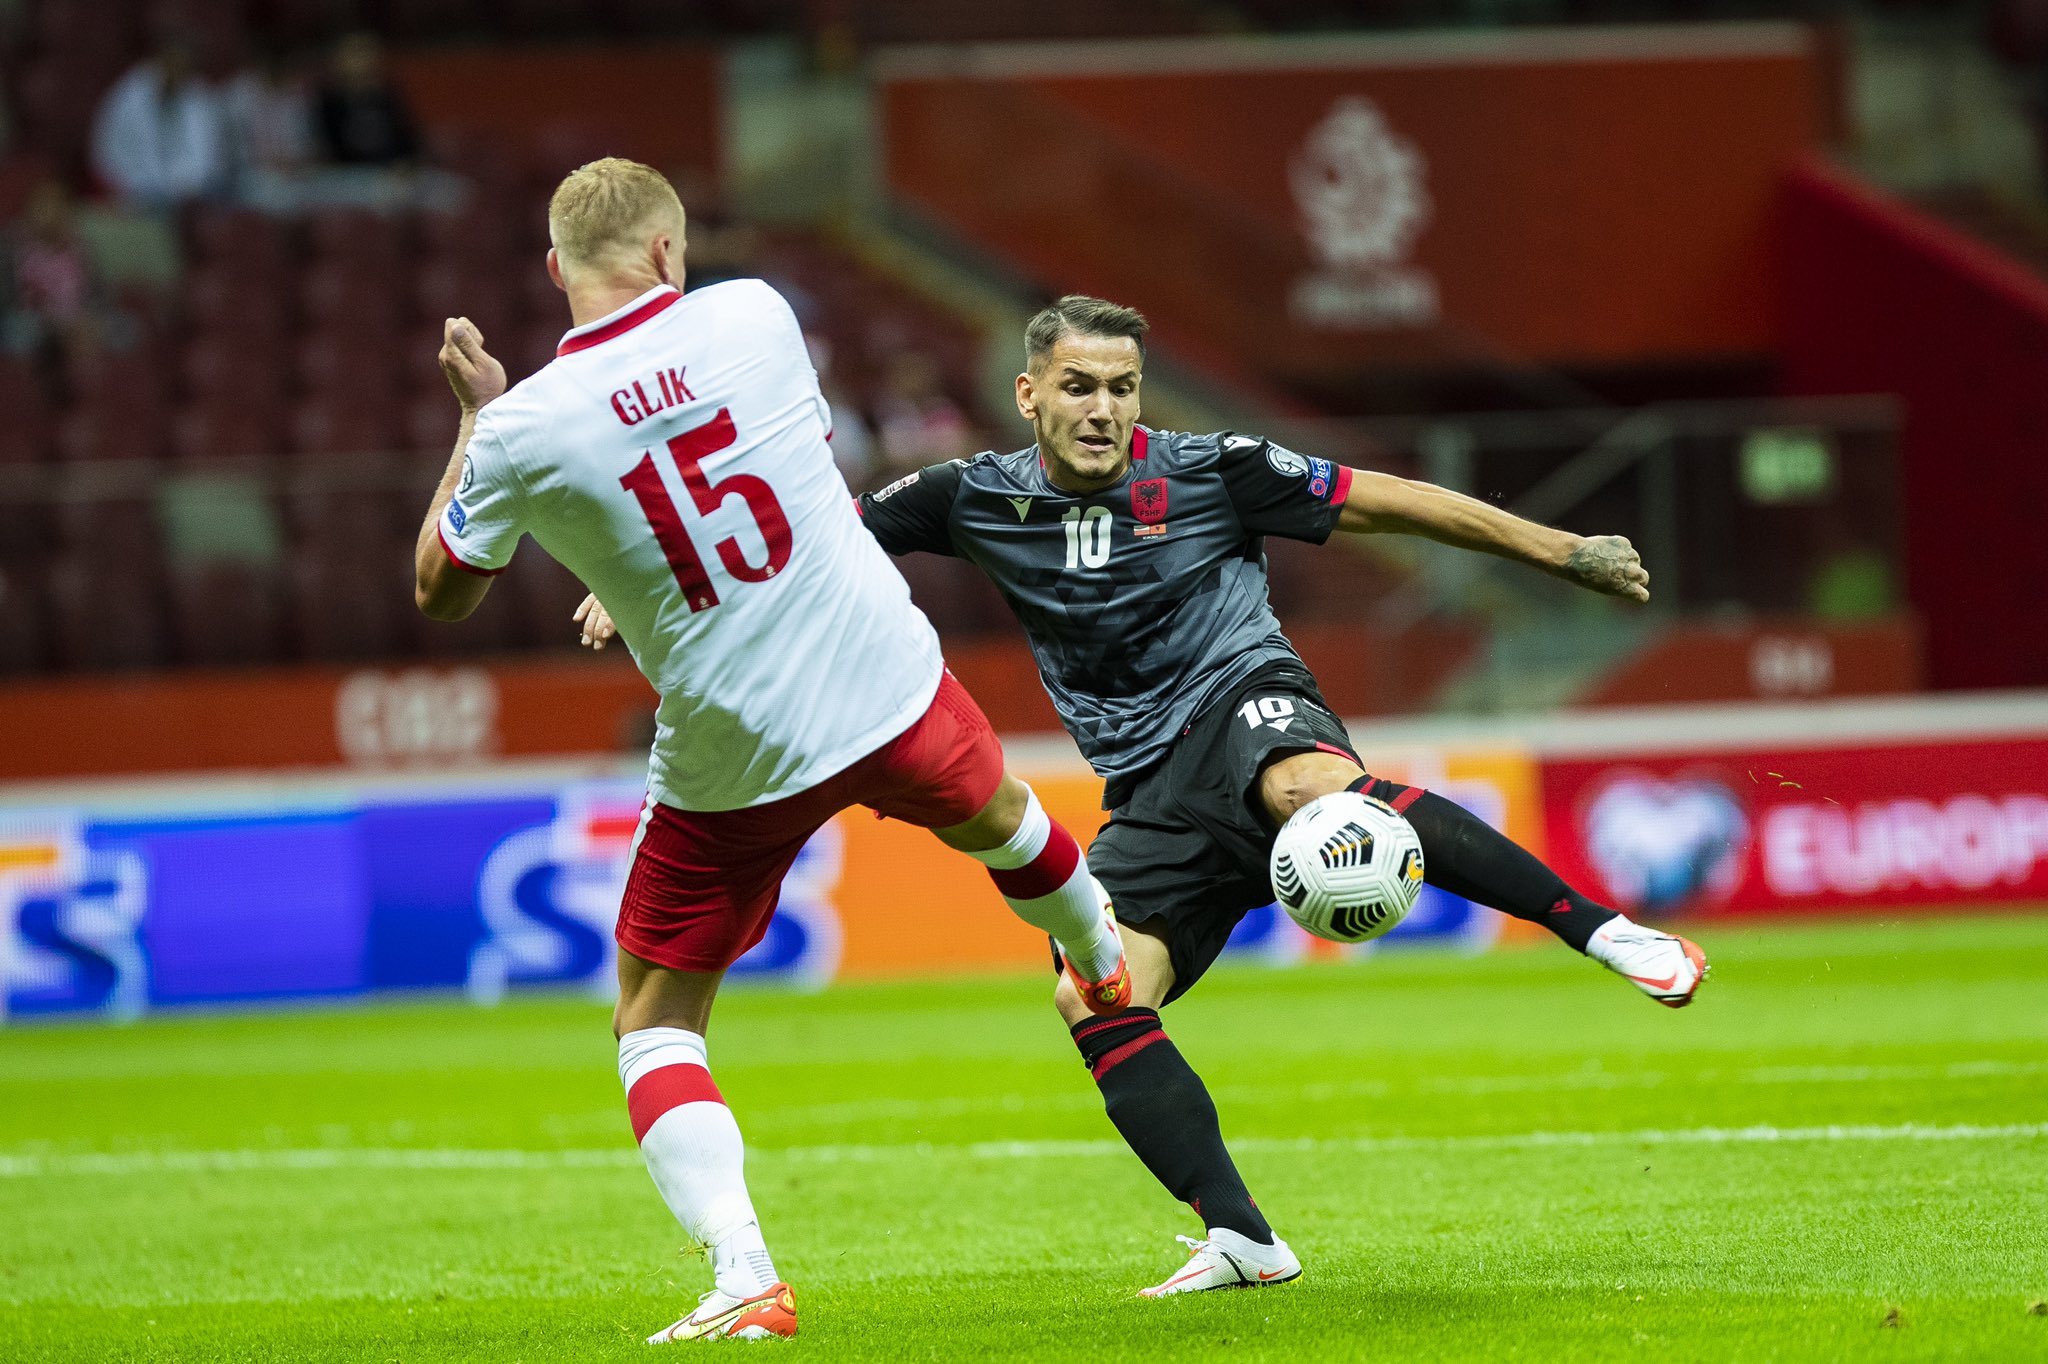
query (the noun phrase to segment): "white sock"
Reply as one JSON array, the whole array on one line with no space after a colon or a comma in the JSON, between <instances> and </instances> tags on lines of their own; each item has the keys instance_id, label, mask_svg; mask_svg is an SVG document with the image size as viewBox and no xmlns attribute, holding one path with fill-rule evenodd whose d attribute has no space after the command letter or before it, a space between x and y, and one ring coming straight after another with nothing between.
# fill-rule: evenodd
<instances>
[{"instance_id":1,"label":"white sock","mask_svg":"<svg viewBox=\"0 0 2048 1364\"><path fill-rule=\"evenodd\" d=\"M619 1066L634 1130L650 1173L667 1206L691 1236L711 1249L718 1289L734 1297L752 1297L778 1282L744 1182L744 1145L737 1123L710 1078L704 1037L686 1030L666 1027L637 1030L619 1039Z\"/></svg>"},{"instance_id":2,"label":"white sock","mask_svg":"<svg viewBox=\"0 0 2048 1364\"><path fill-rule=\"evenodd\" d=\"M1103 911L1103 902L1074 838L1046 814L1034 792L1027 792L1027 806L1019 828L1002 847L969 853L990 868L990 874L1005 901L1019 918L1054 937L1066 958L1089 980L1100 980L1111 973L1122 956L1122 944Z\"/></svg>"}]
</instances>

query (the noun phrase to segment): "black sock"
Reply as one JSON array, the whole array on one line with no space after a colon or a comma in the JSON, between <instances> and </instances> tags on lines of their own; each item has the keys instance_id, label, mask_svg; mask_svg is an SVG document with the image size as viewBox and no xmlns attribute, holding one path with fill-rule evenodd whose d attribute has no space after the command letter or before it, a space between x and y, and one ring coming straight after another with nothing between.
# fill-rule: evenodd
<instances>
[{"instance_id":1,"label":"black sock","mask_svg":"<svg viewBox=\"0 0 2048 1364\"><path fill-rule=\"evenodd\" d=\"M1593 933L1618 912L1576 892L1545 864L1461 806L1425 790L1366 776L1348 788L1384 801L1405 815L1418 834L1424 854L1425 881L1460 897L1542 925L1583 954Z\"/></svg>"},{"instance_id":2,"label":"black sock","mask_svg":"<svg viewBox=\"0 0 2048 1364\"><path fill-rule=\"evenodd\" d=\"M1272 1230L1254 1203L1224 1145L1215 1108L1206 1088L1162 1030L1156 1011L1134 1007L1112 1017L1087 1019L1071 1028L1075 1042L1103 1094L1108 1116L1134 1152L1172 1196L1190 1205L1207 1228L1228 1228L1264 1245L1274 1242Z\"/></svg>"}]
</instances>

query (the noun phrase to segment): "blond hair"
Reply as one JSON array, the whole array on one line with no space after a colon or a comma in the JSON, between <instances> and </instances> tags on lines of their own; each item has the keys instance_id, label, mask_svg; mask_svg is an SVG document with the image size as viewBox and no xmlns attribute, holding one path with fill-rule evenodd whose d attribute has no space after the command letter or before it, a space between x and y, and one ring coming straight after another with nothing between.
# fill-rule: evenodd
<instances>
[{"instance_id":1,"label":"blond hair","mask_svg":"<svg viewBox=\"0 0 2048 1364\"><path fill-rule=\"evenodd\" d=\"M672 215L679 227L683 220L683 208L671 183L654 168L625 158L605 158L581 166L563 179L551 198L548 211L549 235L554 248L566 262L576 265L604 264L609 258L642 245L642 238L657 229L656 217Z\"/></svg>"}]
</instances>

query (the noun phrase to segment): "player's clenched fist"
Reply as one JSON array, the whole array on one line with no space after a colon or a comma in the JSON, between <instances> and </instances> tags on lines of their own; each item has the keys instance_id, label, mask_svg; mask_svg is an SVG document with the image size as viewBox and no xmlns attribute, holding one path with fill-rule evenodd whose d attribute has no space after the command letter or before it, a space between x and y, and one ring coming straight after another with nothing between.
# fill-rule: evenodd
<instances>
[{"instance_id":1,"label":"player's clenched fist","mask_svg":"<svg viewBox=\"0 0 2048 1364\"><path fill-rule=\"evenodd\" d=\"M439 362L463 410L474 412L503 394L507 387L507 377L503 365L485 350L480 332L467 317L447 318L444 324L444 343L438 354Z\"/></svg>"},{"instance_id":2,"label":"player's clenched fist","mask_svg":"<svg viewBox=\"0 0 2048 1364\"><path fill-rule=\"evenodd\" d=\"M580 644L595 651L601 650L617 630L608 613L592 593L586 597L571 618L582 626Z\"/></svg>"},{"instance_id":3,"label":"player's clenched fist","mask_svg":"<svg viewBox=\"0 0 2048 1364\"><path fill-rule=\"evenodd\" d=\"M1649 576L1642 564L1638 553L1626 536L1610 535L1586 538L1570 555L1563 568L1563 576L1591 590L1640 602L1649 601Z\"/></svg>"}]
</instances>

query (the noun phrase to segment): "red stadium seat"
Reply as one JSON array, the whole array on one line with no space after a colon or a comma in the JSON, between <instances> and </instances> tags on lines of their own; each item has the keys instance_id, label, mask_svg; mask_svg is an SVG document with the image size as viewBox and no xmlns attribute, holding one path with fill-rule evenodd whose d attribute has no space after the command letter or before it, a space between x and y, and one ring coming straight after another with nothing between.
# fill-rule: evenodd
<instances>
[{"instance_id":1,"label":"red stadium seat","mask_svg":"<svg viewBox=\"0 0 2048 1364\"><path fill-rule=\"evenodd\" d=\"M528 645L561 650L576 643L572 614L588 592L580 581L534 543L523 543L492 592L510 596L516 602L520 639Z\"/></svg>"},{"instance_id":2,"label":"red stadium seat","mask_svg":"<svg viewBox=\"0 0 2048 1364\"><path fill-rule=\"evenodd\" d=\"M394 346L398 377L403 390L414 397L426 394L447 395L450 391L437 359L443 336L443 320L420 318L411 323ZM498 342L492 337L491 344L495 352Z\"/></svg>"},{"instance_id":3,"label":"red stadium seat","mask_svg":"<svg viewBox=\"0 0 2048 1364\"><path fill-rule=\"evenodd\" d=\"M316 262L349 262L373 268L390 268L409 256L404 220L392 215L360 209L330 209L311 214L306 223L308 244Z\"/></svg>"},{"instance_id":4,"label":"red stadium seat","mask_svg":"<svg viewBox=\"0 0 2048 1364\"><path fill-rule=\"evenodd\" d=\"M523 309L530 321L547 323L555 328L557 334L568 329L571 324L566 297L546 272L544 255L520 260L509 277L500 281L500 287L515 287L522 296Z\"/></svg>"},{"instance_id":5,"label":"red stadium seat","mask_svg":"<svg viewBox=\"0 0 2048 1364\"><path fill-rule=\"evenodd\" d=\"M367 335L322 329L309 333L299 344L293 357L295 376L299 390L310 397L345 396L356 403L384 413L396 403L400 357L388 336Z\"/></svg>"},{"instance_id":6,"label":"red stadium seat","mask_svg":"<svg viewBox=\"0 0 2048 1364\"><path fill-rule=\"evenodd\" d=\"M582 12L582 5L561 0L497 0L492 11L516 38L527 39L561 37L575 32L587 19Z\"/></svg>"},{"instance_id":7,"label":"red stadium seat","mask_svg":"<svg viewBox=\"0 0 2048 1364\"><path fill-rule=\"evenodd\" d=\"M452 450L460 416L460 410L452 392L444 386L438 392L427 390L417 393L406 405L403 416L407 448L425 453L432 452L446 457Z\"/></svg>"},{"instance_id":8,"label":"red stadium seat","mask_svg":"<svg viewBox=\"0 0 2048 1364\"><path fill-rule=\"evenodd\" d=\"M423 264L415 277L412 301L414 314L422 331L432 327L438 331L448 317L465 316L472 320L485 336L487 345L495 346L518 326L520 301L515 293L507 289L503 277L491 271L436 261Z\"/></svg>"},{"instance_id":9,"label":"red stadium seat","mask_svg":"<svg viewBox=\"0 0 2048 1364\"><path fill-rule=\"evenodd\" d=\"M296 548L290 568L293 632L300 655L315 661L353 661L389 657L404 649L415 611L411 597L413 577L404 547L395 540L370 553L361 545L314 543Z\"/></svg>"},{"instance_id":10,"label":"red stadium seat","mask_svg":"<svg viewBox=\"0 0 2048 1364\"><path fill-rule=\"evenodd\" d=\"M121 563L94 549L67 554L54 564L49 579L50 628L57 663L76 669L130 669L159 667L169 659L165 606L154 559Z\"/></svg>"},{"instance_id":11,"label":"red stadium seat","mask_svg":"<svg viewBox=\"0 0 2048 1364\"><path fill-rule=\"evenodd\" d=\"M409 41L444 38L464 33L476 24L478 9L476 0L387 0L386 11L388 30L392 37Z\"/></svg>"},{"instance_id":12,"label":"red stadium seat","mask_svg":"<svg viewBox=\"0 0 2048 1364\"><path fill-rule=\"evenodd\" d=\"M42 500L26 497L0 499L0 572L39 570L56 547L56 529L53 508Z\"/></svg>"},{"instance_id":13,"label":"red stadium seat","mask_svg":"<svg viewBox=\"0 0 2048 1364\"><path fill-rule=\"evenodd\" d=\"M22 145L34 148L68 180L81 180L89 174L87 151L91 128L101 94L119 71L94 60L80 61L52 53L21 70L10 91L19 119L17 135Z\"/></svg>"},{"instance_id":14,"label":"red stadium seat","mask_svg":"<svg viewBox=\"0 0 2048 1364\"><path fill-rule=\"evenodd\" d=\"M119 413L135 424L161 421L174 377L168 370L169 358L155 345L141 345L127 351L75 352L65 367L65 378L74 408L94 408Z\"/></svg>"},{"instance_id":15,"label":"red stadium seat","mask_svg":"<svg viewBox=\"0 0 2048 1364\"><path fill-rule=\"evenodd\" d=\"M181 294L189 334L255 346L276 346L291 333L296 309L296 284L281 265L274 270L241 270L226 264L201 266L187 275Z\"/></svg>"},{"instance_id":16,"label":"red stadium seat","mask_svg":"<svg viewBox=\"0 0 2048 1364\"><path fill-rule=\"evenodd\" d=\"M299 292L306 324L362 336L389 336L398 329L404 313L405 281L394 274L395 266L357 260L325 262L308 268L301 278Z\"/></svg>"},{"instance_id":17,"label":"red stadium seat","mask_svg":"<svg viewBox=\"0 0 2048 1364\"><path fill-rule=\"evenodd\" d=\"M153 569L161 557L155 504L147 487L137 489L134 494L62 498L53 504L52 532L56 548L69 553L95 554L116 565L124 564Z\"/></svg>"},{"instance_id":18,"label":"red stadium seat","mask_svg":"<svg viewBox=\"0 0 2048 1364\"><path fill-rule=\"evenodd\" d=\"M197 210L191 219L191 239L197 261L203 266L217 264L237 272L269 274L286 267L296 254L292 227L287 222L251 209L208 207Z\"/></svg>"},{"instance_id":19,"label":"red stadium seat","mask_svg":"<svg viewBox=\"0 0 2048 1364\"><path fill-rule=\"evenodd\" d=\"M383 402L368 402L362 394L335 393L319 395L301 404L290 416L290 445L300 454L333 455L393 451L401 445L387 393Z\"/></svg>"},{"instance_id":20,"label":"red stadium seat","mask_svg":"<svg viewBox=\"0 0 2048 1364\"><path fill-rule=\"evenodd\" d=\"M273 661L282 654L285 589L280 569L239 562L215 562L182 567L170 574L169 591L178 659L187 664L215 666Z\"/></svg>"},{"instance_id":21,"label":"red stadium seat","mask_svg":"<svg viewBox=\"0 0 2048 1364\"><path fill-rule=\"evenodd\" d=\"M601 127L573 121L564 121L546 125L539 130L528 166L529 181L538 202L545 203L563 177L580 166L616 153L613 135Z\"/></svg>"},{"instance_id":22,"label":"red stadium seat","mask_svg":"<svg viewBox=\"0 0 2048 1364\"><path fill-rule=\"evenodd\" d=\"M465 211L460 213L437 212L422 214L415 223L420 254L423 261L488 271L502 270L517 252L519 233L510 217Z\"/></svg>"},{"instance_id":23,"label":"red stadium seat","mask_svg":"<svg viewBox=\"0 0 2048 1364\"><path fill-rule=\"evenodd\" d=\"M58 425L55 449L60 460L69 464L122 460L155 460L162 456L165 425L160 408L137 412L114 406L77 408L66 415Z\"/></svg>"},{"instance_id":24,"label":"red stadium seat","mask_svg":"<svg viewBox=\"0 0 2048 1364\"><path fill-rule=\"evenodd\" d=\"M192 402L178 412L170 427L174 455L182 461L201 462L225 459L272 459L281 455L285 448L283 407L275 403L241 403L230 400L209 399Z\"/></svg>"},{"instance_id":25,"label":"red stadium seat","mask_svg":"<svg viewBox=\"0 0 2048 1364\"><path fill-rule=\"evenodd\" d=\"M242 333L193 332L178 353L179 378L184 391L189 397L276 407L282 404L292 381L291 356L280 338L254 338Z\"/></svg>"},{"instance_id":26,"label":"red stadium seat","mask_svg":"<svg viewBox=\"0 0 2048 1364\"><path fill-rule=\"evenodd\" d=\"M0 464L16 464L40 461L50 457L54 423L47 394L40 375L29 362L11 357L0 357L0 412L6 415L0 422Z\"/></svg>"},{"instance_id":27,"label":"red stadium seat","mask_svg":"<svg viewBox=\"0 0 2048 1364\"><path fill-rule=\"evenodd\" d=\"M568 329L565 310L563 322L532 322L522 329L513 345L497 352L506 367L509 381L517 382L536 372L553 359L562 335Z\"/></svg>"},{"instance_id":28,"label":"red stadium seat","mask_svg":"<svg viewBox=\"0 0 2048 1364\"><path fill-rule=\"evenodd\" d=\"M27 573L0 568L0 676L13 677L33 674L47 667L51 659L49 628L43 593ZM0 537L6 534L9 508L0 507Z\"/></svg>"}]
</instances>

